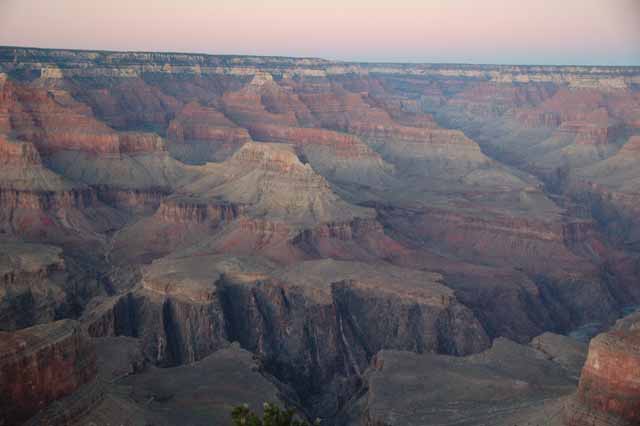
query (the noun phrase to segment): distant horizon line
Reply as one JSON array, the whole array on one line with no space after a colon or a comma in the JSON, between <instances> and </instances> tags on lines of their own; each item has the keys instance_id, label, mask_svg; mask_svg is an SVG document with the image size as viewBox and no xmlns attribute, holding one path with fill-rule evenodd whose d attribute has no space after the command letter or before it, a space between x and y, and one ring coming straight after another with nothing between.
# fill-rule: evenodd
<instances>
[{"instance_id":1,"label":"distant horizon line","mask_svg":"<svg viewBox=\"0 0 640 426\"><path fill-rule=\"evenodd\" d=\"M117 50L113 49L83 48L47 47L12 45L6 45L0 44L0 49L17 49L32 50L55 51L69 51L93 53L130 53L173 54L192 55L216 57L238 57L261 58L272 58L306 60L317 60L336 63L367 65L387 64L388 65L443 65L497 67L508 67L512 66L523 67L547 67L562 68L571 67L594 68L640 68L640 63L631 65L605 65L583 64L562 64L556 63L552 64L530 63L497 63L433 61L433 62L422 61L372 60L357 60L331 59L320 56L298 56L222 53L206 53L194 51L152 50L129 50L125 49Z\"/></svg>"}]
</instances>

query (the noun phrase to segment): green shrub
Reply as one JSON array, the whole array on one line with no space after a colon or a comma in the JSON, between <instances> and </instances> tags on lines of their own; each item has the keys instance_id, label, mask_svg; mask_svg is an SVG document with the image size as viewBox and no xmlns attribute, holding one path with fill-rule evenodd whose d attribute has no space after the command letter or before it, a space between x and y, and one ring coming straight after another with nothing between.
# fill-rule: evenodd
<instances>
[{"instance_id":1,"label":"green shrub","mask_svg":"<svg viewBox=\"0 0 640 426\"><path fill-rule=\"evenodd\" d=\"M276 404L271 404L264 402L264 414L262 418L251 410L247 404L236 406L232 411L231 415L234 426L310 426L309 424L297 418L293 409L289 408L285 410L280 408ZM313 424L320 425L319 419Z\"/></svg>"}]
</instances>

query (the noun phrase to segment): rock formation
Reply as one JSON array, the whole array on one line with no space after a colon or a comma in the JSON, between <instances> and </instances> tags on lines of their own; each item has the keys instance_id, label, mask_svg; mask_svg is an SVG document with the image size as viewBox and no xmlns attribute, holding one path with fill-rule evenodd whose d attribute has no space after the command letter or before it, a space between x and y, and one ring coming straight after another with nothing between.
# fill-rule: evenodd
<instances>
[{"instance_id":1,"label":"rock formation","mask_svg":"<svg viewBox=\"0 0 640 426\"><path fill-rule=\"evenodd\" d=\"M442 424L453 421L463 424L484 424L501 425L526 424L526 420L537 416L549 422L558 419L562 409L550 401L571 392L574 383L562 366L548 359L540 352L527 346L519 345L505 339L497 339L489 350L469 357L457 358L438 355L422 355L398 351L381 351L373 360L367 374L366 392L345 412L349 424L396 425L419 424Z\"/></svg>"},{"instance_id":2,"label":"rock formation","mask_svg":"<svg viewBox=\"0 0 640 426\"><path fill-rule=\"evenodd\" d=\"M44 408L53 401L69 395L94 378L96 373L96 355L93 347L76 322L68 320L64 320L21 330L14 333L0 332L1 341L0 354L0 401L1 413L0 420L5 424L19 424Z\"/></svg>"},{"instance_id":3,"label":"rock formation","mask_svg":"<svg viewBox=\"0 0 640 426\"><path fill-rule=\"evenodd\" d=\"M245 397L253 404L263 399L294 405L306 418L323 417L327 424L399 424L460 421L510 425L562 420L558 412L575 385L585 348L555 334L606 329L640 299L637 165L640 69L636 67L562 67L347 63L308 58L224 56L133 52L94 52L0 47L0 328L22 337L57 319L78 319L72 327L90 335L98 351L97 378L60 379L64 391L21 400L41 404L29 424L166 424L226 422L229 407ZM608 338L596 338L574 406L574 419L629 416L633 388L615 369L611 384L596 371L594 359L630 360L626 345L632 326L621 326ZM54 351L74 353L75 338L63 338ZM23 379L16 376L8 385L17 389ZM435 382L441 397L430 393Z\"/></svg>"},{"instance_id":4,"label":"rock formation","mask_svg":"<svg viewBox=\"0 0 640 426\"><path fill-rule=\"evenodd\" d=\"M1 253L0 258L0 330L14 330L52 321L64 305L66 301L64 288L66 271L61 249L51 246L14 242L0 242Z\"/></svg>"},{"instance_id":5,"label":"rock formation","mask_svg":"<svg viewBox=\"0 0 640 426\"><path fill-rule=\"evenodd\" d=\"M569 402L565 410L565 424L569 426L586 424L595 425L634 425L640 421L640 387L638 383L638 375L640 363L640 336L636 330L614 330L597 336L590 343L588 357L582 372L577 393Z\"/></svg>"},{"instance_id":6,"label":"rock formation","mask_svg":"<svg viewBox=\"0 0 640 426\"><path fill-rule=\"evenodd\" d=\"M249 133L246 129L239 127L229 120L219 111L211 107L205 107L193 102L186 105L171 122L167 130L167 134L170 141L174 142L170 147L178 158L183 158L186 162L201 163L208 161L221 161L227 158L246 142L251 140Z\"/></svg>"}]
</instances>

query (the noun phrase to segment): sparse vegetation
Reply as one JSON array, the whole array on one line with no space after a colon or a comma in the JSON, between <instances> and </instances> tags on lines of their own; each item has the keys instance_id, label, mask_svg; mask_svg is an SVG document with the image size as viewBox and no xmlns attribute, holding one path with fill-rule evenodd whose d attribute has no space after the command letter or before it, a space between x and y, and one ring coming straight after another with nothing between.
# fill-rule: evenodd
<instances>
[{"instance_id":1,"label":"sparse vegetation","mask_svg":"<svg viewBox=\"0 0 640 426\"><path fill-rule=\"evenodd\" d=\"M247 403L233 408L231 415L234 426L312 426L297 417L294 410L290 408L282 409L276 405L265 402L263 406L264 408L264 414L262 418L250 409ZM319 419L314 422L316 426L320 424Z\"/></svg>"}]
</instances>

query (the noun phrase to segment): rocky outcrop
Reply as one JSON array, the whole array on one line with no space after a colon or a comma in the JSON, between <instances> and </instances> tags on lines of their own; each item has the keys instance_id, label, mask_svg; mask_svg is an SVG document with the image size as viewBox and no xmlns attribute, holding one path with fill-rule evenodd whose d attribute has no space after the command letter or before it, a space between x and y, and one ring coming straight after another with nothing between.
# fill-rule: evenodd
<instances>
[{"instance_id":1,"label":"rocky outcrop","mask_svg":"<svg viewBox=\"0 0 640 426\"><path fill-rule=\"evenodd\" d=\"M505 339L496 339L491 348L481 353L461 358L429 354L414 354L406 352L384 350L375 356L367 373L364 394L344 412L348 424L365 424L379 426L387 426L413 424L442 424L453 421L463 424L488 424L504 426L516 424L527 424L528 418L537 416L547 422L557 418L560 410L552 400L566 395L574 389L575 384L564 368L531 347L517 344Z\"/></svg>"},{"instance_id":2,"label":"rocky outcrop","mask_svg":"<svg viewBox=\"0 0 640 426\"><path fill-rule=\"evenodd\" d=\"M573 196L588 205L593 215L610 235L619 241L632 244L640 238L640 234L635 230L637 222L640 188L637 183L640 174L633 165L640 156L640 138L631 136L618 152L605 160L577 170L571 173L568 180L567 189Z\"/></svg>"},{"instance_id":3,"label":"rocky outcrop","mask_svg":"<svg viewBox=\"0 0 640 426\"><path fill-rule=\"evenodd\" d=\"M40 325L13 333L0 332L1 337L0 342L0 391L1 420L6 425L19 424L44 408L53 401L69 395L96 376L95 350L76 322L65 320L44 325Z\"/></svg>"},{"instance_id":4,"label":"rocky outcrop","mask_svg":"<svg viewBox=\"0 0 640 426\"><path fill-rule=\"evenodd\" d=\"M246 129L239 127L228 119L219 111L214 108L202 106L195 102L191 102L185 106L170 124L167 130L167 137L174 143L170 148L178 157L194 163L202 163L208 161L221 161L229 157L246 142L250 141L251 137Z\"/></svg>"},{"instance_id":5,"label":"rocky outcrop","mask_svg":"<svg viewBox=\"0 0 640 426\"><path fill-rule=\"evenodd\" d=\"M633 136L629 138L629 139L621 149L621 153L633 155L639 155L640 151L640 136Z\"/></svg>"},{"instance_id":6,"label":"rocky outcrop","mask_svg":"<svg viewBox=\"0 0 640 426\"><path fill-rule=\"evenodd\" d=\"M125 154L148 153L161 152L166 151L165 141L161 137L154 133L134 132L124 132L119 134L119 152Z\"/></svg>"},{"instance_id":7,"label":"rocky outcrop","mask_svg":"<svg viewBox=\"0 0 640 426\"><path fill-rule=\"evenodd\" d=\"M1 242L0 247L1 251L0 260L0 330L10 331L52 321L65 303L66 299L64 290L65 266L61 249L51 246L13 242Z\"/></svg>"},{"instance_id":8,"label":"rocky outcrop","mask_svg":"<svg viewBox=\"0 0 640 426\"><path fill-rule=\"evenodd\" d=\"M153 262L145 273L141 290L92 308L86 319L93 335L124 334L139 337L146 358L159 365L175 365L196 361L222 347L229 341L239 341L242 347L258 355L267 371L295 388L306 406L315 413L337 411L355 387L372 356L382 348L395 348L414 351L465 354L476 352L488 347L489 341L482 327L470 310L458 302L451 291L438 282L439 275L386 266L377 266L354 262L316 261L278 270L274 264L252 257L216 256L172 256Z\"/></svg>"},{"instance_id":9,"label":"rocky outcrop","mask_svg":"<svg viewBox=\"0 0 640 426\"><path fill-rule=\"evenodd\" d=\"M576 145L597 146L601 146L606 145L615 140L621 132L618 126L610 124L605 112L605 117L601 119L592 117L587 117L586 121L565 121L560 124L558 131L562 136L567 135L571 137Z\"/></svg>"},{"instance_id":10,"label":"rocky outcrop","mask_svg":"<svg viewBox=\"0 0 640 426\"><path fill-rule=\"evenodd\" d=\"M637 330L615 330L599 335L590 341L588 357L581 376L577 394L570 400L565 409L565 425L574 426L587 424L596 426L603 425L634 425L640 423L640 387L638 377L640 369L640 335Z\"/></svg>"},{"instance_id":11,"label":"rocky outcrop","mask_svg":"<svg viewBox=\"0 0 640 426\"><path fill-rule=\"evenodd\" d=\"M227 116L244 127L248 127L258 124L275 124L285 126L294 126L298 123L308 125L315 121L306 105L302 101L298 95L288 87L282 85L275 81L270 73L258 71L252 78L241 90L228 92L223 95L221 99L222 108Z\"/></svg>"},{"instance_id":12,"label":"rocky outcrop","mask_svg":"<svg viewBox=\"0 0 640 426\"><path fill-rule=\"evenodd\" d=\"M106 424L111 424L130 421L134 424L156 424L161 426L213 424L224 426L231 426L230 409L240 404L247 404L254 412L263 413L265 402L284 406L286 398L280 384L272 378L264 376L259 362L248 351L241 349L236 345L230 345L190 365L173 368L150 368L142 373L126 377L106 401L83 417L83 423L101 419ZM118 398L118 391L128 393L129 398ZM122 416L122 409L129 416Z\"/></svg>"},{"instance_id":13,"label":"rocky outcrop","mask_svg":"<svg viewBox=\"0 0 640 426\"><path fill-rule=\"evenodd\" d=\"M302 147L310 145L330 146L335 152L336 157L375 157L375 153L360 141L355 136L337 132L320 129L308 128L288 127L265 124L259 125L251 126L251 132L255 139L264 141L290 143Z\"/></svg>"},{"instance_id":14,"label":"rocky outcrop","mask_svg":"<svg viewBox=\"0 0 640 426\"><path fill-rule=\"evenodd\" d=\"M170 193L184 182L189 182L198 176L198 169L188 166L170 157L168 153L163 151L149 153L142 151L129 154L107 155L97 157L86 152L70 151L64 150L51 155L47 159L47 165L56 172L74 181L92 187L102 201L115 207L136 212L152 213L158 206L162 198ZM154 136L150 140L157 140Z\"/></svg>"},{"instance_id":15,"label":"rocky outcrop","mask_svg":"<svg viewBox=\"0 0 640 426\"><path fill-rule=\"evenodd\" d=\"M118 136L116 132L94 118L89 107L74 100L67 92L58 90L49 90L21 84L10 81L4 85L5 97L11 124L10 131L20 139L32 142L41 152L46 153L62 149L82 150L94 153L118 153Z\"/></svg>"},{"instance_id":16,"label":"rocky outcrop","mask_svg":"<svg viewBox=\"0 0 640 426\"><path fill-rule=\"evenodd\" d=\"M448 104L458 109L462 109L467 114L486 119L491 119L499 116L515 108L520 108L535 105L549 98L553 93L553 86L548 84L533 83L524 85L515 85L508 82L501 83L491 82L477 82L473 84L466 84L465 88L450 99ZM544 114L536 114L522 115L518 117L527 125L535 125L540 124L553 125L555 121L553 115Z\"/></svg>"},{"instance_id":17,"label":"rocky outcrop","mask_svg":"<svg viewBox=\"0 0 640 426\"><path fill-rule=\"evenodd\" d=\"M283 222L293 227L301 225L308 226L324 222L345 222L357 217L372 217L376 214L372 210L351 205L341 199L333 192L325 179L313 171L310 165L302 163L293 149L285 144L247 143L230 159L221 165L210 165L204 177L184 187L180 192L196 194L203 198L221 198L229 202L247 206L247 215L258 218L271 218L276 221Z\"/></svg>"},{"instance_id":18,"label":"rocky outcrop","mask_svg":"<svg viewBox=\"0 0 640 426\"><path fill-rule=\"evenodd\" d=\"M11 47L3 47L0 53L0 63L3 71L17 70L24 73L33 72L42 77L56 79L67 77L137 77L150 74L223 75L251 76L263 71L278 76L321 77L359 74L382 75L393 77L436 77L487 80L503 83L549 82L571 86L610 89L625 88L637 82L638 67L610 67L491 65L413 64L368 64L338 63L316 58L257 57L228 55L222 56L195 54L139 52L109 52L57 50ZM58 63L64 63L66 67L60 67Z\"/></svg>"},{"instance_id":19,"label":"rocky outcrop","mask_svg":"<svg viewBox=\"0 0 640 426\"><path fill-rule=\"evenodd\" d=\"M106 204L125 210L137 213L148 214L153 213L160 205L163 199L171 193L169 188L165 187L131 188L125 188L111 187L108 185L100 185L95 188L98 198Z\"/></svg>"},{"instance_id":20,"label":"rocky outcrop","mask_svg":"<svg viewBox=\"0 0 640 426\"><path fill-rule=\"evenodd\" d=\"M95 232L116 226L120 221L117 214L100 202L95 190L84 185L73 182L53 172L41 163L39 154L31 143L12 141L0 137L0 152L4 155L0 169L0 230L6 234L23 236L48 241L60 241L70 237L95 239Z\"/></svg>"},{"instance_id":21,"label":"rocky outcrop","mask_svg":"<svg viewBox=\"0 0 640 426\"><path fill-rule=\"evenodd\" d=\"M304 158L319 174L332 181L337 181L343 184L354 184L371 187L385 187L395 182L392 178L393 166L386 162L374 151L357 137L353 135L320 129L278 126L266 124L259 124L250 126L252 136L257 140L290 143L294 145Z\"/></svg>"},{"instance_id":22,"label":"rocky outcrop","mask_svg":"<svg viewBox=\"0 0 640 426\"><path fill-rule=\"evenodd\" d=\"M430 208L417 213L407 212L404 221L398 213L390 217L397 230L407 226L407 234L420 235L436 243L458 248L460 255L464 249L470 257L481 251L484 258L494 257L497 263L505 262L541 272L548 265L534 264L539 257L537 253L554 253L555 258L578 259L566 248L565 241L576 246L588 238L587 229L582 233L579 224L564 224L552 216L547 221L526 216L505 216L496 211L489 212L476 209L442 209ZM470 245L471 240L476 243Z\"/></svg>"},{"instance_id":23,"label":"rocky outcrop","mask_svg":"<svg viewBox=\"0 0 640 426\"><path fill-rule=\"evenodd\" d=\"M207 224L213 227L219 226L221 224L230 222L243 214L243 207L228 203L217 203L212 201L202 200L197 198L181 197L172 197L162 201L154 216L160 220L168 223L187 224L191 223L200 224Z\"/></svg>"},{"instance_id":24,"label":"rocky outcrop","mask_svg":"<svg viewBox=\"0 0 640 426\"><path fill-rule=\"evenodd\" d=\"M40 165L41 163L40 156L38 152L32 144L11 142L4 136L0 135L0 164L26 167Z\"/></svg>"},{"instance_id":25,"label":"rocky outcrop","mask_svg":"<svg viewBox=\"0 0 640 426\"><path fill-rule=\"evenodd\" d=\"M637 67L544 67L339 63L325 60L151 53L81 52L0 47L0 133L11 136L0 141L0 234L64 246L64 265L45 259L29 270L13 265L4 277L12 319L2 326L13 329L56 318L82 315L83 328L100 341L107 358L100 361L107 381L139 370L141 358L150 363L148 387L127 376L130 389L113 383L95 388L90 384L33 421L43 423L165 424L167 410L177 410L171 422L186 421L188 405L167 377L184 375L183 389L201 378L172 367L201 362L237 341L260 360L252 367L279 379L278 388L311 414L333 417L356 400L371 413L358 419L374 424L394 423L396 408L422 416L416 423L443 422L434 412L442 408L455 421L507 422L522 424L515 407L544 419L546 402L575 377L581 350L546 334L527 347L499 339L505 336L522 344L548 329L563 333L593 321L605 326L638 297L637 160L634 137L624 147L621 138L636 134L640 99L635 92L640 72ZM409 386L420 391L379 400L378 396L415 371L402 372L375 388L365 372L378 353L389 349L456 356L411 364L435 371ZM456 406L431 398L423 383L439 387ZM495 351L471 358L465 356L487 349L490 339L497 339ZM188 398L217 403L195 390ZM157 380L155 366L169 367ZM67 279L80 268L87 274ZM468 371L467 382L455 384Z\"/></svg>"},{"instance_id":26,"label":"rocky outcrop","mask_svg":"<svg viewBox=\"0 0 640 426\"><path fill-rule=\"evenodd\" d=\"M131 75L113 75L114 78L106 78L94 74L93 78L77 80L67 88L75 97L90 106L96 117L115 129L123 130L136 129L165 129L171 119L181 108L182 102L175 97L179 94L186 92L186 88L177 89L177 93L167 92L156 85L158 81L150 81ZM174 83L167 80L166 85L170 86ZM50 71L44 70L45 75ZM54 82L57 80L48 80Z\"/></svg>"}]
</instances>

